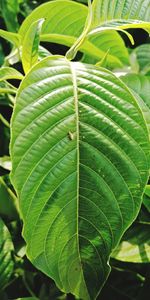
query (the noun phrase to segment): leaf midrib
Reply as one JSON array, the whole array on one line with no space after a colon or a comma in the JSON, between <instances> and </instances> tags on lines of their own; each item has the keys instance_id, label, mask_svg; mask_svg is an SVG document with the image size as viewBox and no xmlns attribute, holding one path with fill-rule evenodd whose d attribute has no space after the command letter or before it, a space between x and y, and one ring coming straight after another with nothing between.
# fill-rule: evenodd
<instances>
[{"instance_id":1,"label":"leaf midrib","mask_svg":"<svg viewBox=\"0 0 150 300\"><path fill-rule=\"evenodd\" d=\"M76 130L77 148L77 218L76 229L77 247L78 254L81 271L83 280L88 298L86 299L88 300L90 299L84 276L81 259L79 245L79 229L78 225L79 219L79 187L80 189L79 180L79 170L80 162L79 143L79 116L78 97L78 89L77 82L76 71L72 62L66 61L70 63L69 64L70 68L72 77L73 88L74 102L75 107L76 123Z\"/></svg>"}]
</instances>

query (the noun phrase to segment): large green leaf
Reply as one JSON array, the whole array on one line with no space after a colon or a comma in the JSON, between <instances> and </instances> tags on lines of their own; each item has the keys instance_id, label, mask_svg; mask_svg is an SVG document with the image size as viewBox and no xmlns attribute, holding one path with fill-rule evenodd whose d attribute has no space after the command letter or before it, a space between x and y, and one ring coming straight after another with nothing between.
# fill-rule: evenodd
<instances>
[{"instance_id":1,"label":"large green leaf","mask_svg":"<svg viewBox=\"0 0 150 300\"><path fill-rule=\"evenodd\" d=\"M74 44L77 38L82 33L88 12L87 6L77 3L73 1L63 0L58 0L46 3L40 6L31 13L25 20L22 24L20 28L19 33L21 35L22 39L21 43L23 43L24 37L28 29L34 21L36 21L41 18L45 19L44 25L42 27L41 41L48 41L63 44L70 47ZM110 49L107 59L109 65L113 67L118 65L118 67L128 63L128 54L126 49L124 43L118 33L114 32L109 32L104 35L102 34L97 38L90 38L81 46L80 50L88 56L87 59L92 61L93 56L96 62L102 59L108 49ZM84 61L86 61L86 57L84 57ZM116 39L116 43L114 42Z\"/></svg>"},{"instance_id":2,"label":"large green leaf","mask_svg":"<svg viewBox=\"0 0 150 300\"><path fill-rule=\"evenodd\" d=\"M6 285L11 275L12 275L14 264L12 257L12 252L14 249L10 234L2 219L0 219L0 290Z\"/></svg>"},{"instance_id":3,"label":"large green leaf","mask_svg":"<svg viewBox=\"0 0 150 300\"><path fill-rule=\"evenodd\" d=\"M22 82L17 97L11 125L12 129L11 151L12 161L12 169L11 178L20 199L20 207L24 223L23 235L27 243L27 255L35 266L54 279L58 287L63 291L67 293L71 292L81 299L95 299L103 285L109 273L109 255L118 242L126 228L132 223L138 212L141 204L141 198L148 176L148 165L147 156L149 152L148 134L144 120L134 98L124 84L109 71L80 63L70 62L61 57L49 57L36 64Z\"/></svg>"},{"instance_id":4,"label":"large green leaf","mask_svg":"<svg viewBox=\"0 0 150 300\"><path fill-rule=\"evenodd\" d=\"M110 0L93 0L92 6L93 16L90 29L88 35L91 36L99 35L104 29L105 33L109 30L116 30L125 32L129 38L132 44L135 44L130 34L124 30L131 28L140 28L145 29L149 34L150 30L150 13L149 15L150 7L150 0L137 0L139 1L127 0L124 1L120 0L114 0L113 2Z\"/></svg>"},{"instance_id":5,"label":"large green leaf","mask_svg":"<svg viewBox=\"0 0 150 300\"><path fill-rule=\"evenodd\" d=\"M149 28L150 26L148 23L150 20L150 0L124 0L126 1L118 0L93 0L93 22L92 26L95 27L100 25L103 26L108 26L108 24L111 26L118 26L123 29L129 28L133 28L137 27L138 28L142 27Z\"/></svg>"},{"instance_id":6,"label":"large green leaf","mask_svg":"<svg viewBox=\"0 0 150 300\"><path fill-rule=\"evenodd\" d=\"M135 96L139 104L139 105L143 112L147 125L150 134L150 77L139 74L126 74L128 75L121 76L121 78L131 90L135 92Z\"/></svg>"},{"instance_id":7,"label":"large green leaf","mask_svg":"<svg viewBox=\"0 0 150 300\"><path fill-rule=\"evenodd\" d=\"M140 263L149 263L150 261L150 234L149 236L150 229L150 225L137 224L133 226L125 233L125 234L122 239L120 244L118 246L114 251L112 255L115 259L120 260L125 262Z\"/></svg>"}]
</instances>

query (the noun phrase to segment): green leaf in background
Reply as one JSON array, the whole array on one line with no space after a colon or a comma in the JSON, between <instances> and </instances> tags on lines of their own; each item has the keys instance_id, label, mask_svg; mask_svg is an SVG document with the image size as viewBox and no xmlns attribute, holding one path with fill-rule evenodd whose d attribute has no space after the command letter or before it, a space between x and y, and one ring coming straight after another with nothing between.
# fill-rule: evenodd
<instances>
[{"instance_id":1,"label":"green leaf in background","mask_svg":"<svg viewBox=\"0 0 150 300\"><path fill-rule=\"evenodd\" d=\"M143 0L134 1L130 0L126 1L121 1L123 0L116 1L106 0L94 0L92 4L93 12L93 19L91 23L91 29L88 34L88 36L99 35L103 29L107 32L107 30L113 30L122 31L125 33L125 29L136 28L140 28L145 29L149 34L150 30L150 17L148 13L150 10L150 0L145 0L143 4ZM127 31L126 34L130 40L131 44L134 44L134 41L131 35Z\"/></svg>"},{"instance_id":2,"label":"green leaf in background","mask_svg":"<svg viewBox=\"0 0 150 300\"><path fill-rule=\"evenodd\" d=\"M95 64L103 58L105 54L108 50L109 48L109 52L107 58L107 62L106 66L109 68L113 69L117 67L122 67L123 65L127 65L129 64L129 60L127 50L122 39L117 32L113 31L109 31L105 32L101 31L98 35L89 36L88 40L91 44L96 46L102 52L98 60L98 55L97 58L94 54L91 58L91 53L87 53L85 52L82 59L82 62Z\"/></svg>"},{"instance_id":3,"label":"green leaf in background","mask_svg":"<svg viewBox=\"0 0 150 300\"><path fill-rule=\"evenodd\" d=\"M138 47L131 53L130 58L131 62L131 66L135 64L135 58L139 66L139 70L141 74L147 75L148 72L150 76L150 44L143 44L145 45L141 45Z\"/></svg>"},{"instance_id":4,"label":"green leaf in background","mask_svg":"<svg viewBox=\"0 0 150 300\"><path fill-rule=\"evenodd\" d=\"M123 76L121 76L121 78L124 82L131 90L135 92L135 96L139 104L139 105L143 112L146 122L149 132L150 134L150 76L146 76L139 74L127 74Z\"/></svg>"},{"instance_id":5,"label":"green leaf in background","mask_svg":"<svg viewBox=\"0 0 150 300\"><path fill-rule=\"evenodd\" d=\"M145 189L145 192L143 196L143 203L150 214L150 185L147 185Z\"/></svg>"},{"instance_id":6,"label":"green leaf in background","mask_svg":"<svg viewBox=\"0 0 150 300\"><path fill-rule=\"evenodd\" d=\"M126 84L129 87L137 93L143 100L149 109L149 115L150 113L150 76L146 76L139 74L128 74L126 75L121 77L122 79Z\"/></svg>"},{"instance_id":7,"label":"green leaf in background","mask_svg":"<svg viewBox=\"0 0 150 300\"><path fill-rule=\"evenodd\" d=\"M108 25L109 26L102 27L98 27L89 32L88 36L92 36L97 34L101 34L99 33L104 32L106 35L107 31L111 31L113 30L114 32L114 28L112 25L112 27ZM115 30L125 34L128 38L133 46L134 44L134 40L131 34L128 32L122 29L118 26L119 27L115 26Z\"/></svg>"},{"instance_id":8,"label":"green leaf in background","mask_svg":"<svg viewBox=\"0 0 150 300\"><path fill-rule=\"evenodd\" d=\"M27 73L31 68L34 64L38 62L38 51L40 40L40 34L44 20L43 18L32 23L24 37L22 48L22 62L25 73Z\"/></svg>"},{"instance_id":9,"label":"green leaf in background","mask_svg":"<svg viewBox=\"0 0 150 300\"><path fill-rule=\"evenodd\" d=\"M135 224L129 229L128 230L123 237L120 243L117 247L112 254L112 257L118 260L125 261L123 262L142 263L149 263L150 261L150 225Z\"/></svg>"},{"instance_id":10,"label":"green leaf in background","mask_svg":"<svg viewBox=\"0 0 150 300\"><path fill-rule=\"evenodd\" d=\"M140 110L133 96L122 82L107 70L80 63L70 62L63 58L54 56L45 59L34 66L22 82L18 92L12 120L12 135L11 146L12 168L11 178L20 200L20 207L24 223L23 235L27 243L27 255L34 265L56 281L57 287L66 293L71 293L82 299L95 299L103 285L110 271L108 263L110 254L127 228L131 224L138 214L142 200L142 194L148 178L149 165L148 161L149 149L149 141L146 126Z\"/></svg>"},{"instance_id":11,"label":"green leaf in background","mask_svg":"<svg viewBox=\"0 0 150 300\"><path fill-rule=\"evenodd\" d=\"M13 44L17 47L19 47L20 42L20 38L19 34L7 31L0 29L0 37L1 37L7 40Z\"/></svg>"},{"instance_id":12,"label":"green leaf in background","mask_svg":"<svg viewBox=\"0 0 150 300\"><path fill-rule=\"evenodd\" d=\"M17 31L19 26L17 18L17 15L19 11L19 1L17 0L1 0L0 2L0 6L3 18L4 18L6 26L8 31L12 31L15 32Z\"/></svg>"},{"instance_id":13,"label":"green leaf in background","mask_svg":"<svg viewBox=\"0 0 150 300\"><path fill-rule=\"evenodd\" d=\"M23 76L20 72L13 68L9 67L3 67L1 68L0 69L0 81L11 79L17 79L22 80L23 78Z\"/></svg>"},{"instance_id":14,"label":"green leaf in background","mask_svg":"<svg viewBox=\"0 0 150 300\"><path fill-rule=\"evenodd\" d=\"M93 0L92 7L93 5L93 18L92 27L94 28L98 26L108 26L120 27L121 29L136 28L150 28L150 0L138 0L134 1L132 0L124 1L120 0L116 1L116 0L112 2L112 0Z\"/></svg>"},{"instance_id":15,"label":"green leaf in background","mask_svg":"<svg viewBox=\"0 0 150 300\"><path fill-rule=\"evenodd\" d=\"M0 290L4 288L7 284L9 280L9 279L13 272L14 264L12 257L12 253L14 250L14 249L10 234L6 226L0 217Z\"/></svg>"},{"instance_id":16,"label":"green leaf in background","mask_svg":"<svg viewBox=\"0 0 150 300\"><path fill-rule=\"evenodd\" d=\"M22 24L20 28L19 33L21 36L21 44L22 44L26 33L28 29L34 21L44 18L45 21L42 27L41 41L47 41L65 45L70 47L74 44L82 32L87 17L88 11L87 6L77 3L73 1L63 0L58 0L56 1L51 1L40 6L31 13L25 20ZM115 32L109 32L104 36L103 34L95 38L91 37L81 46L80 51L86 54L84 60L86 63L86 57L91 63L94 57L96 62L102 59L109 47L110 50L107 58L108 64L110 63L111 67L117 66L120 67L125 63L127 64L129 62L128 57L128 53L123 41L121 37Z\"/></svg>"}]
</instances>

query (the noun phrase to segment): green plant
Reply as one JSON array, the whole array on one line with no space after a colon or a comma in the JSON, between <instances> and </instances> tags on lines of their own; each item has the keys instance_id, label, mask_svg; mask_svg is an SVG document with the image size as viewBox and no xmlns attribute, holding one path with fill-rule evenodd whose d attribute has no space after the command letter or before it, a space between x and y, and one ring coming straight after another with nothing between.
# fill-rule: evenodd
<instances>
[{"instance_id":1,"label":"green plant","mask_svg":"<svg viewBox=\"0 0 150 300\"><path fill-rule=\"evenodd\" d=\"M27 245L27 256L34 266L53 279L60 290L66 294L71 293L80 300L96 299L110 272L109 260L111 255L116 260L139 263L149 263L150 250L147 241L149 221L145 221L145 216L139 214L142 202L149 211L149 188L148 184L149 170L149 101L147 93L149 86L149 68L139 57L139 48L133 50L130 56L121 37L118 32L127 37L133 45L133 36L126 30L130 28L142 28L150 33L149 13L150 1L125 1L123 6L121 1L114 2L113 8L110 0L88 2L88 6L68 0L58 0L45 3L33 11L25 20L17 33L0 30L0 36L14 44L11 52L5 59L3 66L0 70L1 94L5 94L10 105L14 106L11 124L11 140L10 149L12 162L11 181L18 196L2 182L3 188L13 200L9 213L4 211L3 215L13 215L12 210L16 208L15 215L23 221L23 236ZM70 47L65 56L52 54L40 45L40 41L58 43ZM21 61L25 76L10 66ZM18 89L10 83L10 79L22 80ZM83 54L80 61L73 61L79 49ZM139 223L128 229L138 216ZM139 242L145 247L139 254ZM122 68L126 74L116 76ZM7 159L3 157L0 164L8 163ZM2 121L9 126L3 116Z\"/></svg>"}]
</instances>

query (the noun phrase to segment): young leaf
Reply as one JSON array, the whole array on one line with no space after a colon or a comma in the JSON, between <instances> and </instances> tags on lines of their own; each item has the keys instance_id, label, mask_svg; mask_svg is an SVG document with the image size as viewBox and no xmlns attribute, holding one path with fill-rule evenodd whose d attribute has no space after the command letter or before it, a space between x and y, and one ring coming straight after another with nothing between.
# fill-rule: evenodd
<instances>
[{"instance_id":1,"label":"young leaf","mask_svg":"<svg viewBox=\"0 0 150 300\"><path fill-rule=\"evenodd\" d=\"M27 243L27 255L34 265L55 280L58 287L66 293L71 292L79 298L87 300L96 298L106 279L110 270L108 263L111 251L118 243L123 233L136 217L142 201L141 199L148 176L149 139L145 123L140 110L134 98L124 84L109 71L90 65L68 61L63 58L57 58L53 56L45 59L35 65L22 82L18 92L12 120L12 133L11 146L12 168L11 178L20 199L20 207L24 223L24 237Z\"/></svg>"},{"instance_id":2,"label":"young leaf","mask_svg":"<svg viewBox=\"0 0 150 300\"><path fill-rule=\"evenodd\" d=\"M40 34L44 19L40 19L32 23L27 32L25 36L23 41L22 52L22 62L25 73L27 73L36 62L37 64L38 58L38 51L40 39Z\"/></svg>"},{"instance_id":3,"label":"young leaf","mask_svg":"<svg viewBox=\"0 0 150 300\"><path fill-rule=\"evenodd\" d=\"M139 263L149 263L150 261L150 238L149 234L150 230L150 225L137 224L133 226L125 233L125 234L122 239L121 242L117 247L112 254L112 257L118 260L126 262Z\"/></svg>"},{"instance_id":4,"label":"young leaf","mask_svg":"<svg viewBox=\"0 0 150 300\"><path fill-rule=\"evenodd\" d=\"M9 67L3 67L1 68L0 69L0 81L11 79L18 79L22 80L23 78L23 76L20 72L13 68Z\"/></svg>"},{"instance_id":5,"label":"young leaf","mask_svg":"<svg viewBox=\"0 0 150 300\"><path fill-rule=\"evenodd\" d=\"M8 282L10 277L12 274L14 266L14 263L12 257L12 253L14 249L10 234L7 228L1 218L0 219L0 289L3 289Z\"/></svg>"}]
</instances>

